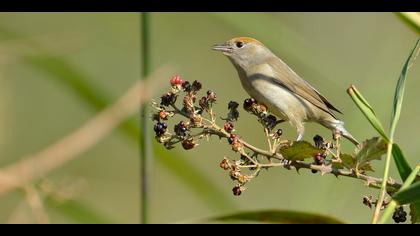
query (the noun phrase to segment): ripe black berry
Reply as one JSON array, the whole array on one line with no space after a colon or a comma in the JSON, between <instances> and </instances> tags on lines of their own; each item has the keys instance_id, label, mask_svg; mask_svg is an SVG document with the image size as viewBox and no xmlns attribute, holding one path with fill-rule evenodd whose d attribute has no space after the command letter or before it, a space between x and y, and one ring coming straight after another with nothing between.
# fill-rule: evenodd
<instances>
[{"instance_id":1,"label":"ripe black berry","mask_svg":"<svg viewBox=\"0 0 420 236\"><path fill-rule=\"evenodd\" d=\"M239 186L235 186L232 190L233 194L236 196L240 196L242 192L241 187Z\"/></svg>"},{"instance_id":2,"label":"ripe black berry","mask_svg":"<svg viewBox=\"0 0 420 236\"><path fill-rule=\"evenodd\" d=\"M324 142L323 138L319 135L315 135L313 138L314 142L316 147L321 148Z\"/></svg>"},{"instance_id":3,"label":"ripe black berry","mask_svg":"<svg viewBox=\"0 0 420 236\"><path fill-rule=\"evenodd\" d=\"M401 223L406 221L406 218L407 214L404 210L402 206L401 206L397 208L396 208L394 212L392 217L395 223Z\"/></svg>"},{"instance_id":4,"label":"ripe black berry","mask_svg":"<svg viewBox=\"0 0 420 236\"><path fill-rule=\"evenodd\" d=\"M276 117L272 115L268 115L268 116L264 118L264 122L267 129L270 131L275 127L277 123L277 119Z\"/></svg>"},{"instance_id":5,"label":"ripe black berry","mask_svg":"<svg viewBox=\"0 0 420 236\"><path fill-rule=\"evenodd\" d=\"M174 94L170 93L167 93L161 96L161 103L159 103L163 106L170 106L168 105L173 104L176 100L176 96Z\"/></svg>"},{"instance_id":6,"label":"ripe black berry","mask_svg":"<svg viewBox=\"0 0 420 236\"><path fill-rule=\"evenodd\" d=\"M167 128L167 124L165 123L159 122L154 125L154 130L157 136L161 136L165 133Z\"/></svg>"},{"instance_id":7,"label":"ripe black berry","mask_svg":"<svg viewBox=\"0 0 420 236\"><path fill-rule=\"evenodd\" d=\"M188 130L188 128L185 122L184 121L180 121L179 123L174 126L174 130L175 134L181 137L185 137Z\"/></svg>"},{"instance_id":8,"label":"ripe black berry","mask_svg":"<svg viewBox=\"0 0 420 236\"><path fill-rule=\"evenodd\" d=\"M256 102L256 100L252 98L247 98L249 99L245 99L244 102L243 106L244 110L249 111L253 108L252 107Z\"/></svg>"},{"instance_id":9,"label":"ripe black berry","mask_svg":"<svg viewBox=\"0 0 420 236\"><path fill-rule=\"evenodd\" d=\"M190 92L192 91L192 87L189 81L185 81L182 83L182 87L185 92Z\"/></svg>"},{"instance_id":10,"label":"ripe black berry","mask_svg":"<svg viewBox=\"0 0 420 236\"><path fill-rule=\"evenodd\" d=\"M202 87L202 85L199 81L195 80L194 80L192 84L192 90L195 91L199 91Z\"/></svg>"},{"instance_id":11,"label":"ripe black berry","mask_svg":"<svg viewBox=\"0 0 420 236\"><path fill-rule=\"evenodd\" d=\"M237 109L239 105L238 103L234 101L230 101L228 104L228 108L229 110L233 109Z\"/></svg>"}]
</instances>

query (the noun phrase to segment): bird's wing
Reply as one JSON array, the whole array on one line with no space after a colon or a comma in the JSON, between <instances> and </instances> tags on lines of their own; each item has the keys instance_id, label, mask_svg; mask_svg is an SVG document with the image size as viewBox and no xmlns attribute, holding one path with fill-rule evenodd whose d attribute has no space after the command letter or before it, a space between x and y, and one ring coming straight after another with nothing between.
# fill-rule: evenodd
<instances>
[{"instance_id":1,"label":"bird's wing","mask_svg":"<svg viewBox=\"0 0 420 236\"><path fill-rule=\"evenodd\" d=\"M268 63L272 68L275 75L273 79L277 83L311 103L321 109L328 113L335 118L333 111L341 112L336 108L322 95L314 88L310 84L304 80L298 75L286 64L279 58L276 57L269 60ZM283 73L279 73L280 70Z\"/></svg>"}]
</instances>

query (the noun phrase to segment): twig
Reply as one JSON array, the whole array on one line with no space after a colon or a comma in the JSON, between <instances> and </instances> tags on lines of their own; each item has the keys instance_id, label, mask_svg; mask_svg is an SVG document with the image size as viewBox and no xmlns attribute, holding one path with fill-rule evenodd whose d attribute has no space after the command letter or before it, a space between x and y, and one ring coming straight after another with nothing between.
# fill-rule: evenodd
<instances>
[{"instance_id":1,"label":"twig","mask_svg":"<svg viewBox=\"0 0 420 236\"><path fill-rule=\"evenodd\" d=\"M26 200L31 208L31 209L36 220L39 224L49 224L49 218L46 212L44 207L43 202L38 192L35 187L31 184L29 185L24 187Z\"/></svg>"},{"instance_id":2,"label":"twig","mask_svg":"<svg viewBox=\"0 0 420 236\"><path fill-rule=\"evenodd\" d=\"M245 168L258 168L283 167L289 169L293 168L297 170L302 169L308 169L318 171L323 175L328 174L332 174L337 177L340 176L348 177L365 181L366 185L373 188L379 188L383 184L391 191L396 191L401 188L401 184L391 181L386 181L384 184L382 179L367 175L359 173L354 173L356 171L333 168L332 165L327 166L323 165L316 165L299 161L286 162L278 163L273 163L263 164L256 162L251 158L242 150L240 153L249 159L254 165L242 165L238 167ZM241 144L256 154L261 155L269 159L274 158L278 160L285 160L281 154L276 152L272 152L261 149L254 146L242 139L238 139ZM220 138L229 138L230 134L223 129L219 127L216 123L209 121L210 125L206 126L208 130L209 134L218 136ZM189 115L179 109L174 105L171 106L175 109L175 112L189 119Z\"/></svg>"},{"instance_id":3,"label":"twig","mask_svg":"<svg viewBox=\"0 0 420 236\"><path fill-rule=\"evenodd\" d=\"M148 89L144 89L146 85L141 81L136 82L126 93L115 102L89 121L84 125L73 132L37 153L21 158L22 160L0 170L0 195L4 194L9 191L15 188L24 186L69 162L77 157L82 153L92 147L109 134L125 120L136 113L144 100L151 97L151 91L160 86L157 82L163 82L158 78L162 78L164 73L166 74L168 68L161 68L151 75L150 83L147 84Z\"/></svg>"}]
</instances>

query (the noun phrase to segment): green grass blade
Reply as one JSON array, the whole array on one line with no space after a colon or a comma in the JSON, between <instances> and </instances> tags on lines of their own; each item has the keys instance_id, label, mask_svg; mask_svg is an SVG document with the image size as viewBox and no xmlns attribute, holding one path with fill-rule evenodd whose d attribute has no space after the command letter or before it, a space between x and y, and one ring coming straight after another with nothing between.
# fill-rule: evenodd
<instances>
[{"instance_id":1,"label":"green grass blade","mask_svg":"<svg viewBox=\"0 0 420 236\"><path fill-rule=\"evenodd\" d=\"M408 71L415 59L419 51L420 45L420 39L418 39L415 45L406 61L404 65L398 81L396 87L394 98L392 116L391 115L390 134L390 138L392 139L394 135L396 127L397 124L400 116L403 99L405 89L405 85Z\"/></svg>"},{"instance_id":2,"label":"green grass blade","mask_svg":"<svg viewBox=\"0 0 420 236\"><path fill-rule=\"evenodd\" d=\"M414 185L410 186L416 179L417 178L417 174L420 170L420 165L417 165L415 169L412 171L403 184L398 192L393 195L393 199L389 204L385 210L380 220L379 219L379 223L385 223L389 218L396 207L400 204L405 204L401 202L407 199L407 193L403 193L408 189L413 187ZM408 197L413 196L411 192L410 194L409 192ZM416 206L418 206L420 202L416 201ZM404 195L402 196L397 196L402 193ZM420 182L415 183L420 185ZM417 200L420 200L420 197L418 197ZM418 214L415 211L414 214ZM398 199L398 198L403 198L399 200Z\"/></svg>"},{"instance_id":3,"label":"green grass blade","mask_svg":"<svg viewBox=\"0 0 420 236\"><path fill-rule=\"evenodd\" d=\"M397 201L400 204L407 204L420 202L420 182L416 182L406 189L398 192L393 196L393 199Z\"/></svg>"},{"instance_id":4,"label":"green grass blade","mask_svg":"<svg viewBox=\"0 0 420 236\"><path fill-rule=\"evenodd\" d=\"M148 116L148 103L146 100L140 110L140 137L139 141L140 157L140 176L141 188L140 192L141 198L141 223L145 224L149 223L150 207L150 189L152 174L152 156L150 139L146 137L151 137L148 127L151 125ZM150 72L151 51L150 42L150 13L146 12L140 13L141 40L140 44L141 48L141 58L142 64L141 73L141 80L146 80L146 79Z\"/></svg>"},{"instance_id":5,"label":"green grass blade","mask_svg":"<svg viewBox=\"0 0 420 236\"><path fill-rule=\"evenodd\" d=\"M332 217L315 214L304 212L280 210L265 210L261 211L251 211L247 212L235 213L230 215L222 216L215 217L204 220L208 222L214 221L219 222L244 221L250 222L267 223L273 223L278 224L282 223L287 224L343 224L343 222L339 220Z\"/></svg>"},{"instance_id":6,"label":"green grass blade","mask_svg":"<svg viewBox=\"0 0 420 236\"><path fill-rule=\"evenodd\" d=\"M396 13L398 17L412 29L417 33L419 33L420 35L420 13L416 12L399 12L397 13Z\"/></svg>"},{"instance_id":7,"label":"green grass blade","mask_svg":"<svg viewBox=\"0 0 420 236\"><path fill-rule=\"evenodd\" d=\"M395 143L393 145L392 152L395 163L401 178L403 181L407 181L406 180L412 171L412 169L405 158L402 151L399 146Z\"/></svg>"},{"instance_id":8,"label":"green grass blade","mask_svg":"<svg viewBox=\"0 0 420 236\"><path fill-rule=\"evenodd\" d=\"M78 223L91 224L106 224L115 223L106 217L101 213L100 215L97 210L87 206L87 205L80 202L81 201L74 200L58 201L52 197L46 197L45 200L45 205L64 216Z\"/></svg>"},{"instance_id":9,"label":"green grass blade","mask_svg":"<svg viewBox=\"0 0 420 236\"><path fill-rule=\"evenodd\" d=\"M388 142L389 140L388 136L386 134L382 125L376 115L373 109L366 100L356 88L353 84L347 90L348 93L356 105L368 120L377 132L381 135L384 140Z\"/></svg>"}]
</instances>

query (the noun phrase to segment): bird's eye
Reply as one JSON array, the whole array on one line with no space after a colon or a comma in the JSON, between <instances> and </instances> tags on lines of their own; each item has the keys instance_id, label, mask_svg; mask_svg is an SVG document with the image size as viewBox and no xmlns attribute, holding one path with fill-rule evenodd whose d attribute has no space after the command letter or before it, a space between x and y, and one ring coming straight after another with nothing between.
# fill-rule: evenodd
<instances>
[{"instance_id":1,"label":"bird's eye","mask_svg":"<svg viewBox=\"0 0 420 236\"><path fill-rule=\"evenodd\" d=\"M237 42L236 43L236 47L238 48L242 48L244 44L242 43L244 42L239 41Z\"/></svg>"}]
</instances>

